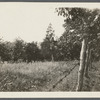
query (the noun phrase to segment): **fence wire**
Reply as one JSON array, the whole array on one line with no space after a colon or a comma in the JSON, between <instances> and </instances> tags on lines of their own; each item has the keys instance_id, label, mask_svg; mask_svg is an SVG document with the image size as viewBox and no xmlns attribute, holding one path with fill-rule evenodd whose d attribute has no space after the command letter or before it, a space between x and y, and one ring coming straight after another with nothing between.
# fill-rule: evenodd
<instances>
[{"instance_id":1,"label":"fence wire","mask_svg":"<svg viewBox=\"0 0 100 100\"><path fill-rule=\"evenodd\" d=\"M74 65L75 66L70 69L68 70L70 71L67 70L63 72L63 74L64 76L57 81L53 86L52 84L52 88L51 88L47 91L52 91L55 87L56 89L56 87L59 83L63 81L63 79L64 79L75 69L78 64L79 66L79 63L77 63Z\"/></svg>"}]
</instances>

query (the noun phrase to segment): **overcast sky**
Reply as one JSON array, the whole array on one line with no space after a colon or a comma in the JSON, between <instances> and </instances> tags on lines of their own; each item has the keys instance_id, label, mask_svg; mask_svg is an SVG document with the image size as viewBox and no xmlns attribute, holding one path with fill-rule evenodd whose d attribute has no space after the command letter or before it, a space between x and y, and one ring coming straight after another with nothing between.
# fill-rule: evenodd
<instances>
[{"instance_id":1,"label":"overcast sky","mask_svg":"<svg viewBox=\"0 0 100 100\"><path fill-rule=\"evenodd\" d=\"M26 41L27 42L36 41L40 42L43 41L44 36L45 38L47 28L50 22L51 24L52 22L53 27L55 31L56 36L61 36L61 35L64 31L64 27L63 29L62 25L64 22L64 18L60 16L57 15L57 13L55 13L55 8L61 6L67 7L70 6L69 4L65 3L32 3L12 3L8 2L10 3L0 3L0 37L3 37L3 40L8 41L12 41L19 37ZM82 4L78 4L78 6L82 7L87 7L91 8L100 7L100 4L96 4L92 5L87 3L88 4L84 4L80 3ZM73 7L73 5L77 7L77 5L74 4L70 5Z\"/></svg>"},{"instance_id":2,"label":"overcast sky","mask_svg":"<svg viewBox=\"0 0 100 100\"><path fill-rule=\"evenodd\" d=\"M62 26L62 25L64 22L64 21L63 17L58 16L56 12L55 14L55 7L45 5L41 4L40 5L34 4L25 3L25 4L16 3L12 4L8 3L10 4L0 4L0 36L4 38L3 39L8 41L12 41L16 38L19 37L28 42L34 41L38 41L38 42L42 41L46 34L47 26L48 28L49 23L52 23L53 27L55 31L55 33L58 37L63 33L64 29Z\"/></svg>"}]
</instances>

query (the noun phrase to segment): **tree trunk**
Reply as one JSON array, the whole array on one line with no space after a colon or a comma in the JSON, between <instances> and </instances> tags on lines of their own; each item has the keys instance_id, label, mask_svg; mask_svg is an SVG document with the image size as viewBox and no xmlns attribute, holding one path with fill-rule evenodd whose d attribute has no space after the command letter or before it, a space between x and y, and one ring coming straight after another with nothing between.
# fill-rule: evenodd
<instances>
[{"instance_id":1,"label":"tree trunk","mask_svg":"<svg viewBox=\"0 0 100 100\"><path fill-rule=\"evenodd\" d=\"M52 63L54 61L54 57L52 53L51 57Z\"/></svg>"},{"instance_id":2,"label":"tree trunk","mask_svg":"<svg viewBox=\"0 0 100 100\"><path fill-rule=\"evenodd\" d=\"M86 55L86 59L85 70L85 76L88 77L88 72L90 64L90 48L88 44Z\"/></svg>"},{"instance_id":3,"label":"tree trunk","mask_svg":"<svg viewBox=\"0 0 100 100\"><path fill-rule=\"evenodd\" d=\"M84 38L82 42L82 46L80 56L80 65L78 75L78 81L76 91L81 91L83 86L83 82L84 76L83 78L84 74L85 64L86 59L86 55L87 43L87 38Z\"/></svg>"},{"instance_id":4,"label":"tree trunk","mask_svg":"<svg viewBox=\"0 0 100 100\"><path fill-rule=\"evenodd\" d=\"M89 65L89 71L92 67L92 60L91 56L92 50L90 50L89 57L89 63L90 67Z\"/></svg>"}]
</instances>

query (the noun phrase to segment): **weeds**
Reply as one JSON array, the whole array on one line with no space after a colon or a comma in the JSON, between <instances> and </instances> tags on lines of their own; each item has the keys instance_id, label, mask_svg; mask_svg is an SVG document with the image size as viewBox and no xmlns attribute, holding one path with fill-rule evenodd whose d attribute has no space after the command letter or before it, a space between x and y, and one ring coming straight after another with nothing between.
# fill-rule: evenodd
<instances>
[{"instance_id":1,"label":"weeds","mask_svg":"<svg viewBox=\"0 0 100 100\"><path fill-rule=\"evenodd\" d=\"M66 73L73 67L75 62L71 61L73 62L69 61L71 62L42 62L28 63L30 64L24 63L16 63L12 64L8 63L9 64L3 64L1 68L0 66L0 91L48 91L53 85L56 82L62 77L64 72L66 71ZM71 72L70 75L62 80L52 91L70 91L75 89L73 89L75 86L77 81L77 77L78 66L75 70L74 68L75 72L74 70L71 75Z\"/></svg>"}]
</instances>

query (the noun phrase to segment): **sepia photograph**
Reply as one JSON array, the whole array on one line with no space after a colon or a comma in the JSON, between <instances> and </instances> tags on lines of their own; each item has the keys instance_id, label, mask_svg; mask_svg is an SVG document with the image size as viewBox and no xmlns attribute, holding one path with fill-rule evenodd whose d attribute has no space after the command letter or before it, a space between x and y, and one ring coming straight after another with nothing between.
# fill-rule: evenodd
<instances>
[{"instance_id":1,"label":"sepia photograph","mask_svg":"<svg viewBox=\"0 0 100 100\"><path fill-rule=\"evenodd\" d=\"M11 92L29 92L33 93L38 92L49 92L47 93L56 92L76 92L74 93L81 92L100 92L100 3L37 3L31 2L33 3L25 2L0 2L0 93Z\"/></svg>"}]
</instances>

